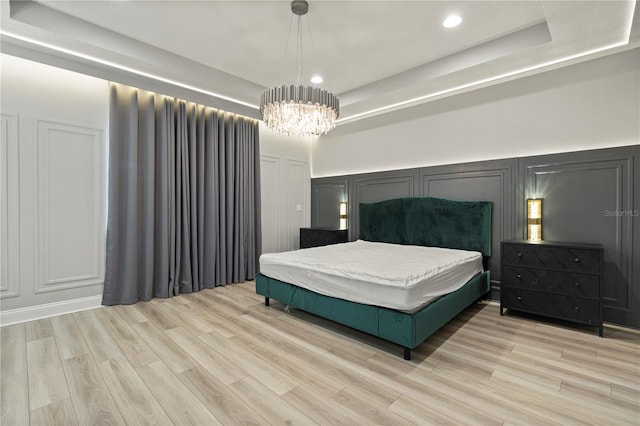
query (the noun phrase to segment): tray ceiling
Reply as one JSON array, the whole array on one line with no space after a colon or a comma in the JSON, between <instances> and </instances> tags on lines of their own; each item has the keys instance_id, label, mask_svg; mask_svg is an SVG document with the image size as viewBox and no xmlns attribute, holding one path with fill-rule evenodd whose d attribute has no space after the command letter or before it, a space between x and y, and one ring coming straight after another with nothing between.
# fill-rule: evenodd
<instances>
[{"instance_id":1,"label":"tray ceiling","mask_svg":"<svg viewBox=\"0 0 640 426\"><path fill-rule=\"evenodd\" d=\"M311 54L307 23L304 27L303 85L314 72L324 76L323 87L339 95L342 106L341 122L347 122L555 68L639 45L637 24L632 28L636 4L632 1L311 1L308 20L316 57ZM291 15L288 1L47 1L2 1L2 51L12 52L11 47L19 46L55 56L62 56L100 68L115 68L118 73L137 73L140 78L155 78L218 96L247 115L259 116L256 109L261 91L273 85L296 82L294 32L286 49ZM451 12L460 15L464 21L457 28L445 29L441 23Z\"/></svg>"}]
</instances>

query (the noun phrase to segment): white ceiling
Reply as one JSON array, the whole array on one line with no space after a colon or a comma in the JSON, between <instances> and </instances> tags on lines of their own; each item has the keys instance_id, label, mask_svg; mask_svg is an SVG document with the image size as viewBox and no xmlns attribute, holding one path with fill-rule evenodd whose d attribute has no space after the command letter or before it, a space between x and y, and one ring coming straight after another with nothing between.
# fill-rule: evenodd
<instances>
[{"instance_id":1,"label":"white ceiling","mask_svg":"<svg viewBox=\"0 0 640 426\"><path fill-rule=\"evenodd\" d=\"M631 32L635 1L310 1L310 12L303 20L303 85L313 73L320 73L326 79L321 86L339 95L342 106L341 118L347 121L416 104L637 46L638 42L637 18ZM11 46L18 45L50 54L69 57L79 53L75 60L103 68L120 67L119 71L148 74L230 99L232 104L239 101L242 114L255 110L261 91L270 86L296 82L295 27L289 32L292 15L289 1L101 1L13 0L2 4L2 50L12 53ZM458 13L464 20L458 28L445 29L441 22L450 13ZM313 51L308 40L309 28L313 37ZM286 57L285 52L289 33L290 41ZM97 65L92 58L101 58Z\"/></svg>"}]
</instances>

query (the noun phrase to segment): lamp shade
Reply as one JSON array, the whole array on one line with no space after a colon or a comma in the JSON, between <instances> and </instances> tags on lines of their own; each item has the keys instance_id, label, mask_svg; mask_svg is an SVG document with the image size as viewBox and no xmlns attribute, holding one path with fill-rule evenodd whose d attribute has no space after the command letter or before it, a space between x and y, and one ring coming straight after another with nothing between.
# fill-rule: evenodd
<instances>
[{"instance_id":1,"label":"lamp shade","mask_svg":"<svg viewBox=\"0 0 640 426\"><path fill-rule=\"evenodd\" d=\"M290 135L309 136L325 134L336 127L336 120L339 115L339 99L332 93L316 87L292 85L285 85L265 90L261 96L260 107L265 124L271 129L280 133Z\"/></svg>"},{"instance_id":2,"label":"lamp shade","mask_svg":"<svg viewBox=\"0 0 640 426\"><path fill-rule=\"evenodd\" d=\"M536 199L527 199L527 239L533 241L538 241L542 240L542 199L534 198Z\"/></svg>"},{"instance_id":3,"label":"lamp shade","mask_svg":"<svg viewBox=\"0 0 640 426\"><path fill-rule=\"evenodd\" d=\"M339 206L339 210L340 228L342 230L347 229L347 203L345 202L340 202Z\"/></svg>"}]
</instances>

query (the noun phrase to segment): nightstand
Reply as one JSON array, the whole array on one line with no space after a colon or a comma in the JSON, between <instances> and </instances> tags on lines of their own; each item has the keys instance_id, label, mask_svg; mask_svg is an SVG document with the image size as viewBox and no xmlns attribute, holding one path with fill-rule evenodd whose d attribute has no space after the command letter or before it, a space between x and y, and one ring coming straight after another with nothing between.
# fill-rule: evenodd
<instances>
[{"instance_id":1,"label":"nightstand","mask_svg":"<svg viewBox=\"0 0 640 426\"><path fill-rule=\"evenodd\" d=\"M313 228L300 228L300 248L307 248L339 243L343 243L348 241L348 230L343 230L331 228L321 228L315 227Z\"/></svg>"},{"instance_id":2,"label":"nightstand","mask_svg":"<svg viewBox=\"0 0 640 426\"><path fill-rule=\"evenodd\" d=\"M535 242L523 240L516 241L502 241L501 246L501 270L500 315L504 308L595 326L599 327L599 336L603 337L603 326L601 288L603 261L603 249L601 245L539 241Z\"/></svg>"}]
</instances>

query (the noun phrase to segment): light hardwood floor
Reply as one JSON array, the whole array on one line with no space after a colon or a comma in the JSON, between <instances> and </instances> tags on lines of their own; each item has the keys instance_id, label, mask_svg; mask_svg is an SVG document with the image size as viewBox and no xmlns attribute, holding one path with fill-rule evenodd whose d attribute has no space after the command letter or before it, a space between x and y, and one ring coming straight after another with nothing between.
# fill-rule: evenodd
<instances>
[{"instance_id":1,"label":"light hardwood floor","mask_svg":"<svg viewBox=\"0 0 640 426\"><path fill-rule=\"evenodd\" d=\"M263 306L263 297L256 295L253 281L165 300L159 299L130 306L107 307L1 328L1 425L177 424L222 425L251 424L420 424L458 424L481 425L506 424L586 424L609 425L640 424L640 334L606 326L604 339L597 337L596 332L509 315L500 317L495 304L478 304L471 307L413 351L413 360L403 361L400 347L298 311L284 312L282 304L273 301L271 308Z\"/></svg>"}]
</instances>

